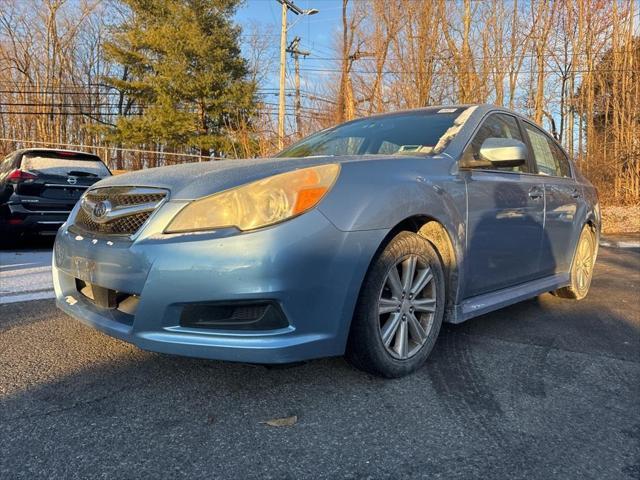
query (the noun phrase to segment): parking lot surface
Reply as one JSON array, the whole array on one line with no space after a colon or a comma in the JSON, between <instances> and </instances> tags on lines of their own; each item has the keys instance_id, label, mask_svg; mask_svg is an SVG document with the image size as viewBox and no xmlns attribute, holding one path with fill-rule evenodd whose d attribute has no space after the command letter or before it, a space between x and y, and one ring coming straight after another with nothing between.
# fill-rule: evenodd
<instances>
[{"instance_id":1,"label":"parking lot surface","mask_svg":"<svg viewBox=\"0 0 640 480\"><path fill-rule=\"evenodd\" d=\"M0 304L0 478L381 478L640 479L640 251L602 247L590 295L581 303L545 295L455 326L445 326L428 364L413 376L397 380L381 380L352 369L342 358L326 359L288 368L268 369L264 367L173 357L145 352L90 329L56 310L52 300ZM296 415L297 421L291 426L270 426L264 421Z\"/></svg>"}]
</instances>

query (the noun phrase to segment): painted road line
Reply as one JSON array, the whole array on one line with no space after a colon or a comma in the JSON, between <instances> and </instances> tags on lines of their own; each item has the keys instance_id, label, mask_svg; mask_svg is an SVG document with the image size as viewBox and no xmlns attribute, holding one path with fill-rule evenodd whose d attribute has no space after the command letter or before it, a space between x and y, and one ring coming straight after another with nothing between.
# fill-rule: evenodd
<instances>
[{"instance_id":1,"label":"painted road line","mask_svg":"<svg viewBox=\"0 0 640 480\"><path fill-rule=\"evenodd\" d=\"M50 299L55 298L55 294L52 289L48 289L38 292L32 292L23 294L11 295L5 296L4 293L1 299L0 297L0 304L7 304L11 303L24 302L33 300Z\"/></svg>"},{"instance_id":2,"label":"painted road line","mask_svg":"<svg viewBox=\"0 0 640 480\"><path fill-rule=\"evenodd\" d=\"M640 248L640 240L619 240L601 239L600 246L614 248Z\"/></svg>"},{"instance_id":3,"label":"painted road line","mask_svg":"<svg viewBox=\"0 0 640 480\"><path fill-rule=\"evenodd\" d=\"M50 298L54 297L51 273L51 267L52 251L1 251L0 256L0 304L20 302L38 299Z\"/></svg>"}]
</instances>

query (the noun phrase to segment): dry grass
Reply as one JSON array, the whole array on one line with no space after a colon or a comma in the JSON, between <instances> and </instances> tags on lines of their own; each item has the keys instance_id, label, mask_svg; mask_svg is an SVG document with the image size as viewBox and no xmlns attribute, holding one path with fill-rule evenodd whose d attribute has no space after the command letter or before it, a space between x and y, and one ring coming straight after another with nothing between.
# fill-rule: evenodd
<instances>
[{"instance_id":1,"label":"dry grass","mask_svg":"<svg viewBox=\"0 0 640 480\"><path fill-rule=\"evenodd\" d=\"M637 206L602 206L602 233L633 233L640 232L640 206L636 205Z\"/></svg>"}]
</instances>

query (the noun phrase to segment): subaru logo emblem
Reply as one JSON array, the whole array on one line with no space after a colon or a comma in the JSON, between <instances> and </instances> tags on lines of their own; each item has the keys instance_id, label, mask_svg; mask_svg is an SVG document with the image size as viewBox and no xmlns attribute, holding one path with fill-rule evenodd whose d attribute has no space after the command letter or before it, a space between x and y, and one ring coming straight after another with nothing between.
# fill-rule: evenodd
<instances>
[{"instance_id":1,"label":"subaru logo emblem","mask_svg":"<svg viewBox=\"0 0 640 480\"><path fill-rule=\"evenodd\" d=\"M71 176L67 178L67 182L71 185L73 185L77 184L77 178L72 176Z\"/></svg>"},{"instance_id":2,"label":"subaru logo emblem","mask_svg":"<svg viewBox=\"0 0 640 480\"><path fill-rule=\"evenodd\" d=\"M112 207L110 202L108 200L104 200L98 202L94 205L91 213L94 221L101 223L106 221L108 215L111 211Z\"/></svg>"}]
</instances>

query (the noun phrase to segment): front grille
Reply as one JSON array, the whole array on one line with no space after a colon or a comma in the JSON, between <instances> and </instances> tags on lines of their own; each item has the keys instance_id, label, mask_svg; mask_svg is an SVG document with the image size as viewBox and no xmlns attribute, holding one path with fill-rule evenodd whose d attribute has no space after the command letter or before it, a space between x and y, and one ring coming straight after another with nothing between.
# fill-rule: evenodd
<instances>
[{"instance_id":1,"label":"front grille","mask_svg":"<svg viewBox=\"0 0 640 480\"><path fill-rule=\"evenodd\" d=\"M166 191L160 189L128 187L104 187L89 191L85 197L92 205L102 201L109 201L114 212L124 208L129 209L137 206L152 205L154 209L138 212L133 211L129 214L103 222L96 221L90 210L81 205L76 216L73 226L77 226L84 231L106 235L134 235L166 197Z\"/></svg>"},{"instance_id":2,"label":"front grille","mask_svg":"<svg viewBox=\"0 0 640 480\"><path fill-rule=\"evenodd\" d=\"M152 212L146 212L129 216L114 220L104 224L100 224L93 221L90 216L82 207L79 211L74 224L88 231L104 234L125 235L133 235L148 219Z\"/></svg>"},{"instance_id":3,"label":"front grille","mask_svg":"<svg viewBox=\"0 0 640 480\"><path fill-rule=\"evenodd\" d=\"M167 195L163 192L155 193L135 193L137 190L129 188L125 189L113 187L107 187L94 190L87 193L88 198L95 201L108 200L116 207L121 206L127 206L148 203L159 202ZM151 189L143 189L147 191Z\"/></svg>"}]
</instances>

